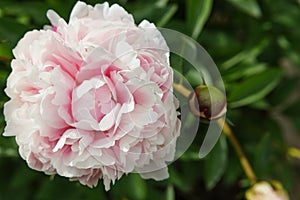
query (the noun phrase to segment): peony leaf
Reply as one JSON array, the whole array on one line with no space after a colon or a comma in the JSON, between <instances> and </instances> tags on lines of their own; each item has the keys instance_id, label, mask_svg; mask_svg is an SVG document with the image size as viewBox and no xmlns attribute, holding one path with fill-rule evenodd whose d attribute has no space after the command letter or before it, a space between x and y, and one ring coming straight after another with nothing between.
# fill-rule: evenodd
<instances>
[{"instance_id":1,"label":"peony leaf","mask_svg":"<svg viewBox=\"0 0 300 200\"><path fill-rule=\"evenodd\" d=\"M10 47L6 42L1 42L0 40L0 60L3 61L11 61L9 60L13 57L11 49L11 45Z\"/></svg>"},{"instance_id":2,"label":"peony leaf","mask_svg":"<svg viewBox=\"0 0 300 200\"><path fill-rule=\"evenodd\" d=\"M271 93L270 99L270 103L273 105L278 105L282 103L287 101L293 93L294 92L298 89L299 85L299 78L297 77L294 78L286 79L280 83L276 89Z\"/></svg>"},{"instance_id":3,"label":"peony leaf","mask_svg":"<svg viewBox=\"0 0 300 200\"><path fill-rule=\"evenodd\" d=\"M275 88L279 82L282 76L283 72L282 70L278 69L270 69L261 73L250 77L238 85L234 86L228 96L228 100L230 103L229 105L232 107L238 107L247 105L255 102L263 98Z\"/></svg>"},{"instance_id":4,"label":"peony leaf","mask_svg":"<svg viewBox=\"0 0 300 200\"><path fill-rule=\"evenodd\" d=\"M210 15L212 8L213 1L211 0L201 0L203 1L195 0L188 0L187 3L187 23L192 25L192 35L191 33L192 38L197 39L201 32Z\"/></svg>"},{"instance_id":5,"label":"peony leaf","mask_svg":"<svg viewBox=\"0 0 300 200\"><path fill-rule=\"evenodd\" d=\"M165 8L167 10L164 13L164 14L161 19L157 22L157 26L160 27L164 27L171 19L178 9L178 8L177 4L172 4L174 5L171 5Z\"/></svg>"},{"instance_id":6,"label":"peony leaf","mask_svg":"<svg viewBox=\"0 0 300 200\"><path fill-rule=\"evenodd\" d=\"M26 26L11 19L7 18L0 18L0 42L2 43L4 42L6 46L5 48L8 47L12 48L16 45L18 41L26 31L31 29L33 27L29 26Z\"/></svg>"},{"instance_id":7,"label":"peony leaf","mask_svg":"<svg viewBox=\"0 0 300 200\"><path fill-rule=\"evenodd\" d=\"M186 192L190 192L192 189L192 181L189 180L187 176L183 176L181 172L180 174L173 166L169 167L170 179L169 179L171 184L175 186L176 188L180 188L180 190ZM197 151L196 155L199 161L198 153Z\"/></svg>"},{"instance_id":8,"label":"peony leaf","mask_svg":"<svg viewBox=\"0 0 300 200\"><path fill-rule=\"evenodd\" d=\"M15 149L10 148L6 149L5 149L1 147L0 148L0 157L18 157L19 155L18 156L18 151Z\"/></svg>"},{"instance_id":9,"label":"peony leaf","mask_svg":"<svg viewBox=\"0 0 300 200\"><path fill-rule=\"evenodd\" d=\"M227 164L227 145L226 138L223 134L217 143L214 148L207 157L204 168L204 177L206 188L209 190L213 188L214 188L217 183L221 178L225 171Z\"/></svg>"},{"instance_id":10,"label":"peony leaf","mask_svg":"<svg viewBox=\"0 0 300 200\"><path fill-rule=\"evenodd\" d=\"M256 146L255 152L255 160L253 163L254 167L255 165L255 170L258 176L262 177L269 174L272 165L270 165L270 160L272 153L271 141L271 137L269 133L267 133L263 135L260 140Z\"/></svg>"},{"instance_id":11,"label":"peony leaf","mask_svg":"<svg viewBox=\"0 0 300 200\"><path fill-rule=\"evenodd\" d=\"M259 41L258 41L256 45L250 48L246 48L246 49L238 53L226 61L221 65L222 69L227 70L235 66L243 61L252 62L256 62L257 57L265 50L268 45L269 45L270 41L268 38L264 38Z\"/></svg>"},{"instance_id":12,"label":"peony leaf","mask_svg":"<svg viewBox=\"0 0 300 200\"><path fill-rule=\"evenodd\" d=\"M150 21L154 23L159 27L164 27L172 18L176 12L178 8L177 4L168 4L162 3L156 2L158 3L153 4L153 2L147 2L141 1L143 2L137 2L134 4L128 5L129 10L131 10L136 21L136 22L140 22L144 19L148 19Z\"/></svg>"},{"instance_id":13,"label":"peony leaf","mask_svg":"<svg viewBox=\"0 0 300 200\"><path fill-rule=\"evenodd\" d=\"M227 81L230 82L241 80L243 78L249 77L262 72L269 68L268 67L265 63L256 63L250 62L252 63L248 63L244 62L246 63L241 63L227 70L224 70L223 74L222 72L222 78Z\"/></svg>"},{"instance_id":14,"label":"peony leaf","mask_svg":"<svg viewBox=\"0 0 300 200\"><path fill-rule=\"evenodd\" d=\"M240 10L251 16L258 18L262 16L261 10L256 0L228 0L231 4L235 6Z\"/></svg>"},{"instance_id":15,"label":"peony leaf","mask_svg":"<svg viewBox=\"0 0 300 200\"><path fill-rule=\"evenodd\" d=\"M283 113L287 116L294 127L297 131L296 131L300 136L300 119L299 115L300 111L300 100L297 101L292 103L285 109ZM290 131L292 131L291 129Z\"/></svg>"},{"instance_id":16,"label":"peony leaf","mask_svg":"<svg viewBox=\"0 0 300 200\"><path fill-rule=\"evenodd\" d=\"M145 180L141 178L138 174L134 173L132 173L118 181L116 187L114 187L111 189L112 199L147 199L147 195L148 196L153 194L151 193L148 194L148 188Z\"/></svg>"},{"instance_id":17,"label":"peony leaf","mask_svg":"<svg viewBox=\"0 0 300 200\"><path fill-rule=\"evenodd\" d=\"M129 193L131 198L142 199L146 199L147 195L147 186L145 180L144 180L137 174L131 174L130 178L130 182L128 183L132 186L130 188L134 189L130 192Z\"/></svg>"}]
</instances>

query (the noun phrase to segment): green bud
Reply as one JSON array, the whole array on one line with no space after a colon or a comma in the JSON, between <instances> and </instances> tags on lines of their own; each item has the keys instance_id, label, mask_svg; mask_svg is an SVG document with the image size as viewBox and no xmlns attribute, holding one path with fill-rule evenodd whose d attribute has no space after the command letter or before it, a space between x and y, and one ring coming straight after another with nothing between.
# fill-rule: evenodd
<instances>
[{"instance_id":1,"label":"green bud","mask_svg":"<svg viewBox=\"0 0 300 200\"><path fill-rule=\"evenodd\" d=\"M218 88L211 86L201 85L196 88L194 92L190 94L189 99L189 106L192 112L196 115L209 120L216 119L222 116L226 113L226 105L227 107L226 97Z\"/></svg>"}]
</instances>

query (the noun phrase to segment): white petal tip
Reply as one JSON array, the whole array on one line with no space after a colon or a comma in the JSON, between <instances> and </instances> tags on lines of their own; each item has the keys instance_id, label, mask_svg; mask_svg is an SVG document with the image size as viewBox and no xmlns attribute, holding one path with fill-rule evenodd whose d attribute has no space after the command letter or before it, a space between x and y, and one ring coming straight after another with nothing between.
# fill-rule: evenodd
<instances>
[{"instance_id":1,"label":"white petal tip","mask_svg":"<svg viewBox=\"0 0 300 200\"><path fill-rule=\"evenodd\" d=\"M49 11L48 9L46 16L47 14L47 17L50 21L52 25L57 27L58 25L58 24L60 17L56 12L50 9Z\"/></svg>"}]
</instances>

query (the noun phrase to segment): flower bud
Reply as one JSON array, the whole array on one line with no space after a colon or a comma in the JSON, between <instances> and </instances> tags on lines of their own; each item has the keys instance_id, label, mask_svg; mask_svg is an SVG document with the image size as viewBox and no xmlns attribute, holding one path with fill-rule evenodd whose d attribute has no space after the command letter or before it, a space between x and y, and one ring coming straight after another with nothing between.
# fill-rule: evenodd
<instances>
[{"instance_id":1,"label":"flower bud","mask_svg":"<svg viewBox=\"0 0 300 200\"><path fill-rule=\"evenodd\" d=\"M276 181L272 181L272 185L269 183L264 181L262 182L256 183L255 185L246 192L246 199L249 200L289 200L289 198L286 192L280 183Z\"/></svg>"},{"instance_id":2,"label":"flower bud","mask_svg":"<svg viewBox=\"0 0 300 200\"><path fill-rule=\"evenodd\" d=\"M191 110L194 114L203 118L211 120L214 119L218 118L222 116L226 113L226 106L227 106L225 94L222 92L217 88L213 86L201 85L196 88L194 92L190 94L189 99L189 106Z\"/></svg>"}]
</instances>

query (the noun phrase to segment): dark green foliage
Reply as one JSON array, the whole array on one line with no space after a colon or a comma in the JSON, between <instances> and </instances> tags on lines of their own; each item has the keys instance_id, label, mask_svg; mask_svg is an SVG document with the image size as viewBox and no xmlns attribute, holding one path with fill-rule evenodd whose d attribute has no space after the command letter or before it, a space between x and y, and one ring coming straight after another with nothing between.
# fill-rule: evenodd
<instances>
[{"instance_id":1,"label":"dark green foliage","mask_svg":"<svg viewBox=\"0 0 300 200\"><path fill-rule=\"evenodd\" d=\"M270 180L275 179L281 181L291 195L291 199L300 199L296 196L293 186L299 184L299 162L287 155L289 137L300 141L300 125L299 71L300 67L300 3L296 0L223 0L189 0L185 1L177 0L116 0L109 3L118 3L126 8L134 17L137 23L144 19L154 22L157 26L174 29L196 39L209 53L219 68L226 88L228 104L228 112L227 117L237 138L245 151L259 179ZM169 200L178 199L243 199L243 194L249 184L239 162L238 157L224 134L220 139L211 153L201 161L198 157L198 153L206 128L206 124L201 124L198 135L192 145L185 154L169 167L170 178L164 181L142 180L138 174L130 174L121 178L112 188L109 192L105 192L101 181L96 188L90 189L75 182L70 182L65 178L55 176L53 180L42 173L31 170L20 157L14 139L0 136L0 200L29 199L133 199L165 199ZM3 91L5 87L7 77L10 72L9 61L12 57L11 51L25 32L34 29L40 29L45 25L49 23L46 17L46 11L50 8L57 11L66 21L76 0L32 0L28 1L14 0L1 0L0 7L0 108L3 114L3 105L8 99ZM193 70L186 61L173 55L171 63L177 63L176 70L184 74L195 88L203 79L197 79ZM294 130L288 130L278 116L283 116ZM4 115L0 114L0 129L2 133L5 126ZM104 1L92 0L86 0L90 5Z\"/></svg>"}]
</instances>

